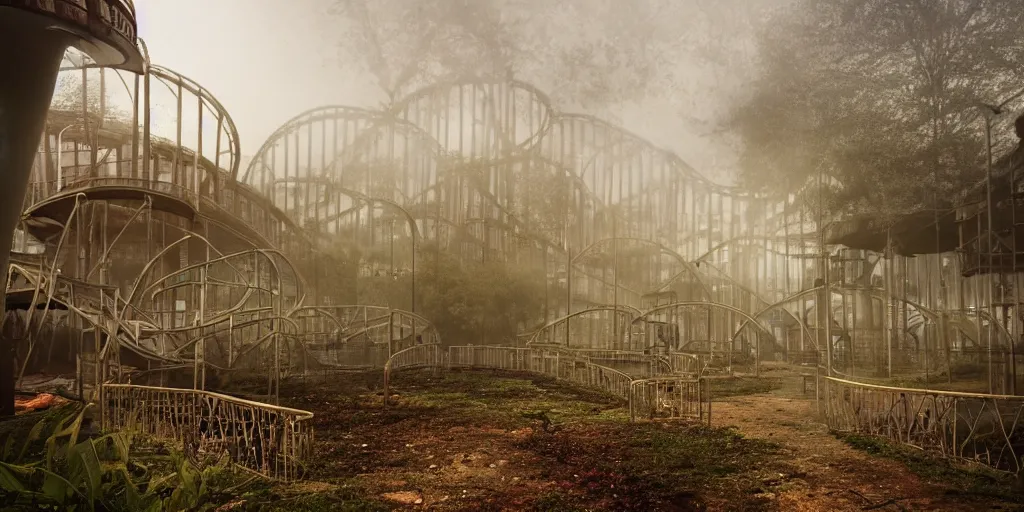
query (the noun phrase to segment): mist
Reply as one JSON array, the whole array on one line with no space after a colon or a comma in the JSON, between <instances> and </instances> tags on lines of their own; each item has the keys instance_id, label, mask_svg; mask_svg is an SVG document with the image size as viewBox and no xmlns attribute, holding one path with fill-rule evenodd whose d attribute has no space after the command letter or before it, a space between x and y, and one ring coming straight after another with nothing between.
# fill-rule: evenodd
<instances>
[{"instance_id":1,"label":"mist","mask_svg":"<svg viewBox=\"0 0 1024 512\"><path fill-rule=\"evenodd\" d=\"M1017 0L112 0L35 2L0 1L0 265L6 275L0 344L0 493L8 510L435 510L439 511L922 510L1008 509L1024 501L1024 259L1016 247L1024 232L1024 77L1024 4Z\"/></svg>"}]
</instances>

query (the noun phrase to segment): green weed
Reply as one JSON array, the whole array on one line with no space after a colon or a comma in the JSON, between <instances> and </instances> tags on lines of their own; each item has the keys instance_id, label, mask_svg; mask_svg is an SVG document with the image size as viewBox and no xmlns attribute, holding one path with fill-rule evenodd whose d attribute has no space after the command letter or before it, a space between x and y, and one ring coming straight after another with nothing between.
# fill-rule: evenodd
<instances>
[{"instance_id":1,"label":"green weed","mask_svg":"<svg viewBox=\"0 0 1024 512\"><path fill-rule=\"evenodd\" d=\"M1000 472L981 466L962 464L915 449L896 445L880 437L846 433L835 433L836 437L854 448L876 456L900 462L921 478L931 482L950 486L965 495L988 497L1017 502L1024 500L1024 493L1020 487L1015 476Z\"/></svg>"}]
</instances>

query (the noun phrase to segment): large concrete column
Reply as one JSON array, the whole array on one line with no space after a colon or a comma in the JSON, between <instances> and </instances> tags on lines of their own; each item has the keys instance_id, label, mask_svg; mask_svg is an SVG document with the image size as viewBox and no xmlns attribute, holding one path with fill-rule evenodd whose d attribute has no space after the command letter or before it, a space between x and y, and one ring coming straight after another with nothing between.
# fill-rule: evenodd
<instances>
[{"instance_id":1,"label":"large concrete column","mask_svg":"<svg viewBox=\"0 0 1024 512\"><path fill-rule=\"evenodd\" d=\"M18 223L33 161L43 130L60 63L65 50L72 45L82 48L99 64L119 67L138 72L143 71L141 57L136 49L136 28L134 8L129 0L86 0L84 9L79 3L62 0L43 2L32 0L0 0L0 186L0 281L6 290L9 257L14 231ZM14 367L12 342L5 340L0 343L0 416L12 415L14 411Z\"/></svg>"}]
</instances>

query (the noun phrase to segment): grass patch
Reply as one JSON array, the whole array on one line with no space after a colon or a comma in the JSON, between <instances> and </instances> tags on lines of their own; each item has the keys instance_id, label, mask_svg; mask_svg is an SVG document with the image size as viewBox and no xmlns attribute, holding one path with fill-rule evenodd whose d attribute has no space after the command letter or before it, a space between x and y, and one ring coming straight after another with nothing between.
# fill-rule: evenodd
<instances>
[{"instance_id":1,"label":"grass patch","mask_svg":"<svg viewBox=\"0 0 1024 512\"><path fill-rule=\"evenodd\" d=\"M519 447L537 454L545 467L551 469L540 476L556 481L562 491L542 496L533 505L533 510L690 510L700 502L697 489L742 492L746 511L769 507L767 501L761 502L752 496L761 490L761 483L749 472L778 453L777 445L744 437L732 429L673 423L647 423L623 425L609 423L597 431L594 425L578 425L552 435L537 433L521 442Z\"/></svg>"},{"instance_id":2,"label":"grass patch","mask_svg":"<svg viewBox=\"0 0 1024 512\"><path fill-rule=\"evenodd\" d=\"M702 482L718 477L740 473L759 459L777 453L779 446L770 442L746 438L733 428L713 428L701 425L680 428L644 429L632 440L631 446L643 455L638 458L650 461L649 467L655 472L664 472Z\"/></svg>"},{"instance_id":3,"label":"grass patch","mask_svg":"<svg viewBox=\"0 0 1024 512\"><path fill-rule=\"evenodd\" d=\"M962 464L909 447L900 446L878 437L847 433L835 433L836 437L854 448L873 455L897 461L903 464L911 471L926 481L951 487L954 491L965 495L999 499L1014 502L1024 502L1024 489L1016 476L994 470L981 466Z\"/></svg>"},{"instance_id":4,"label":"grass patch","mask_svg":"<svg viewBox=\"0 0 1024 512\"><path fill-rule=\"evenodd\" d=\"M498 424L514 428L530 425L534 416L542 413L554 425L586 421L628 421L628 412L623 408L620 400L602 393L568 387L554 380L524 374L518 378L505 373L485 372L460 372L456 371L430 377L412 372L398 375L395 386L402 394L401 405L430 409L440 415L466 423ZM426 387L422 385L424 377L428 379Z\"/></svg>"},{"instance_id":5,"label":"grass patch","mask_svg":"<svg viewBox=\"0 0 1024 512\"><path fill-rule=\"evenodd\" d=\"M383 411L377 391L350 381L327 384L320 389L296 389L289 406L304 402L315 412L318 457L312 462L310 478L343 485L344 489L321 490L294 497L278 491L281 510L385 510L402 506L385 500L384 493L412 491L421 493L426 508L440 511L513 510L538 511L629 510L699 510L709 496L737 495L738 510L757 510L765 508L758 494L764 484L757 478L757 465L771 463L777 448L769 443L743 438L737 431L678 422L630 423L626 404L618 398L535 375L486 371L399 371L390 384L396 399ZM342 388L356 396L348 399L337 395Z\"/></svg>"},{"instance_id":6,"label":"grass patch","mask_svg":"<svg viewBox=\"0 0 1024 512\"><path fill-rule=\"evenodd\" d=\"M395 507L379 499L368 497L367 491L360 486L350 484L334 485L311 482L301 482L292 484L267 485L247 492L237 499L238 507L231 510L271 512L313 512L328 511L351 512L382 512L391 510Z\"/></svg>"},{"instance_id":7,"label":"grass patch","mask_svg":"<svg viewBox=\"0 0 1024 512\"><path fill-rule=\"evenodd\" d=\"M779 388L782 380L778 378L756 377L727 377L725 378L713 378L707 380L711 387L711 395L713 400L727 397L767 393Z\"/></svg>"}]
</instances>

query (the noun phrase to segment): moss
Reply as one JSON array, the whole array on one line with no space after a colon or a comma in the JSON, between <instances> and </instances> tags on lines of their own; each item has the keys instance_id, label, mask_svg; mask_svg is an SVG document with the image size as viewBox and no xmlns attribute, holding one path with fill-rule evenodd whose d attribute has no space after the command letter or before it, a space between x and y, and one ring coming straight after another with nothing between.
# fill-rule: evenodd
<instances>
[{"instance_id":1,"label":"moss","mask_svg":"<svg viewBox=\"0 0 1024 512\"><path fill-rule=\"evenodd\" d=\"M836 433L835 436L854 448L876 456L900 462L917 475L927 481L948 486L965 495L993 498L1015 502L1024 502L1024 492L1015 476L987 468L983 466L963 464L912 448L896 445L880 437L846 433Z\"/></svg>"},{"instance_id":2,"label":"moss","mask_svg":"<svg viewBox=\"0 0 1024 512\"><path fill-rule=\"evenodd\" d=\"M725 378L708 379L707 381L711 387L710 391L713 400L733 396L749 395L767 393L779 388L782 380L778 378L756 377L729 377Z\"/></svg>"},{"instance_id":3,"label":"moss","mask_svg":"<svg viewBox=\"0 0 1024 512\"><path fill-rule=\"evenodd\" d=\"M348 482L338 485L313 482L305 482L276 484L263 480L251 490L243 494L235 502L242 502L241 507L232 510L271 512L315 512L324 511L365 512L388 511L394 508L389 504L378 499L369 497L366 489L356 483Z\"/></svg>"},{"instance_id":4,"label":"moss","mask_svg":"<svg viewBox=\"0 0 1024 512\"><path fill-rule=\"evenodd\" d=\"M537 497L532 506L532 510L538 512L582 512L586 510L580 506L577 498L566 493L562 492L551 492Z\"/></svg>"}]
</instances>

